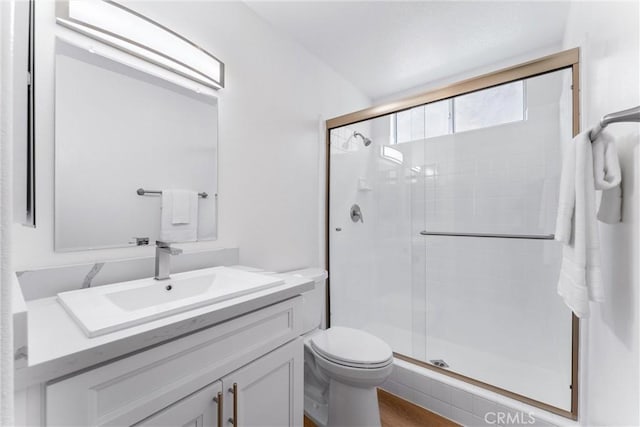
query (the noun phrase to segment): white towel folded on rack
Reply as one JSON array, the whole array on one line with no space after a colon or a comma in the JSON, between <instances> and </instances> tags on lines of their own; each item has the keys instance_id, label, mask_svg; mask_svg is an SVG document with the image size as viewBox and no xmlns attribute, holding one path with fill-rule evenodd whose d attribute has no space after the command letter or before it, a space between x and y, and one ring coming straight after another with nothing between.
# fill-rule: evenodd
<instances>
[{"instance_id":1,"label":"white towel folded on rack","mask_svg":"<svg viewBox=\"0 0 640 427\"><path fill-rule=\"evenodd\" d=\"M171 210L172 208L171 217L172 224L188 224L191 222L192 206L198 202L197 195L194 191L182 190L171 190L172 195Z\"/></svg>"},{"instance_id":2,"label":"white towel folded on rack","mask_svg":"<svg viewBox=\"0 0 640 427\"><path fill-rule=\"evenodd\" d=\"M562 263L557 290L559 294L578 317L587 317L589 313L589 300L600 302L604 300L599 244L599 237L595 211L595 188L593 168L593 152L588 130L578 135L565 148L562 169L558 212L555 235L555 239L564 243Z\"/></svg>"},{"instance_id":3,"label":"white towel folded on rack","mask_svg":"<svg viewBox=\"0 0 640 427\"><path fill-rule=\"evenodd\" d=\"M197 240L198 222L198 193L194 191L184 190L162 190L162 197L161 218L160 231L160 240L164 242L188 242Z\"/></svg>"},{"instance_id":4,"label":"white towel folded on rack","mask_svg":"<svg viewBox=\"0 0 640 427\"><path fill-rule=\"evenodd\" d=\"M597 217L600 221L611 224L621 222L621 216L622 197L621 188L621 171L615 143L611 135L603 131L599 135L592 144L593 153L594 175L595 189L603 191L600 205Z\"/></svg>"}]
</instances>

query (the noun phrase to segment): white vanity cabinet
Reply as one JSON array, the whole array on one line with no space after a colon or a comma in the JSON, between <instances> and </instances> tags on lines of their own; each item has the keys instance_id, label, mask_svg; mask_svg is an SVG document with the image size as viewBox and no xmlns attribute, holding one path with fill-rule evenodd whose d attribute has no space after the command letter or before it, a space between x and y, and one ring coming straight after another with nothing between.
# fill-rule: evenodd
<instances>
[{"instance_id":1,"label":"white vanity cabinet","mask_svg":"<svg viewBox=\"0 0 640 427\"><path fill-rule=\"evenodd\" d=\"M231 415L222 418L234 426L298 426L302 424L303 402L303 376L301 371L303 364L303 348L297 341L286 345L223 378L223 385L226 391L224 404L226 413Z\"/></svg>"},{"instance_id":2,"label":"white vanity cabinet","mask_svg":"<svg viewBox=\"0 0 640 427\"><path fill-rule=\"evenodd\" d=\"M228 427L261 426L301 426L303 414L303 346L301 337L301 297L296 297L235 318L203 330L78 374L48 383L45 388L45 425L50 426L208 426Z\"/></svg>"},{"instance_id":3,"label":"white vanity cabinet","mask_svg":"<svg viewBox=\"0 0 640 427\"><path fill-rule=\"evenodd\" d=\"M160 426L191 427L220 426L224 425L223 418L223 409L220 403L222 392L222 382L218 381L198 391L163 410L134 425L144 427Z\"/></svg>"},{"instance_id":4,"label":"white vanity cabinet","mask_svg":"<svg viewBox=\"0 0 640 427\"><path fill-rule=\"evenodd\" d=\"M175 427L180 426L191 427L214 426L299 426L302 411L301 400L297 394L301 393L303 377L296 371L302 361L302 348L295 341L281 347L208 386L177 402L135 425L137 427Z\"/></svg>"}]
</instances>

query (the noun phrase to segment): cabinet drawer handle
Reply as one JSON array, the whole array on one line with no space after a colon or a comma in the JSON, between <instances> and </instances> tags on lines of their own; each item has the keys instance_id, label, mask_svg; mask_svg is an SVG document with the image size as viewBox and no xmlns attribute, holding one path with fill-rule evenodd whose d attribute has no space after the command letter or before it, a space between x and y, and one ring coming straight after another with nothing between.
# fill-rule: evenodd
<instances>
[{"instance_id":1,"label":"cabinet drawer handle","mask_svg":"<svg viewBox=\"0 0 640 427\"><path fill-rule=\"evenodd\" d=\"M233 399L233 417L228 419L228 422L232 424L234 426L232 427L237 427L238 423L238 416L237 412L238 408L238 398L237 387L238 387L237 383L234 383L232 388L229 388L228 391L233 394L234 398Z\"/></svg>"},{"instance_id":2,"label":"cabinet drawer handle","mask_svg":"<svg viewBox=\"0 0 640 427\"><path fill-rule=\"evenodd\" d=\"M216 397L213 398L213 401L217 403L217 427L222 427L223 421L223 394L222 392L218 392Z\"/></svg>"}]
</instances>

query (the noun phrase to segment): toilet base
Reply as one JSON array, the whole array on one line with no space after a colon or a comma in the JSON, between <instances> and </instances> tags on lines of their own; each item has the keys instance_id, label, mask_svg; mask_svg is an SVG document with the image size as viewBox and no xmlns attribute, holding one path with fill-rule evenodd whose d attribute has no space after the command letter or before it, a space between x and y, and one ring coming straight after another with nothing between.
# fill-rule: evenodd
<instances>
[{"instance_id":1,"label":"toilet base","mask_svg":"<svg viewBox=\"0 0 640 427\"><path fill-rule=\"evenodd\" d=\"M318 427L327 427L328 423L328 404L319 404L315 401L309 397L305 395L304 404L304 414Z\"/></svg>"},{"instance_id":2,"label":"toilet base","mask_svg":"<svg viewBox=\"0 0 640 427\"><path fill-rule=\"evenodd\" d=\"M376 387L363 388L351 386L334 380L330 380L329 389L328 421L327 427L380 427L381 425L377 393Z\"/></svg>"}]
</instances>

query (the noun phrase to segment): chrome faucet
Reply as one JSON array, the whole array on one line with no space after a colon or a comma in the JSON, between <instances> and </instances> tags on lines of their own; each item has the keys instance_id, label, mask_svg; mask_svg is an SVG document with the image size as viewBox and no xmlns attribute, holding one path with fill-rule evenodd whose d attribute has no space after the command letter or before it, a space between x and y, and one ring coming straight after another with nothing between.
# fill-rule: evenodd
<instances>
[{"instance_id":1,"label":"chrome faucet","mask_svg":"<svg viewBox=\"0 0 640 427\"><path fill-rule=\"evenodd\" d=\"M164 242L160 241L156 241L155 264L155 273L154 280L165 280L170 278L170 260L172 255L178 255L182 253L182 249L176 248L171 247L169 243Z\"/></svg>"}]
</instances>

